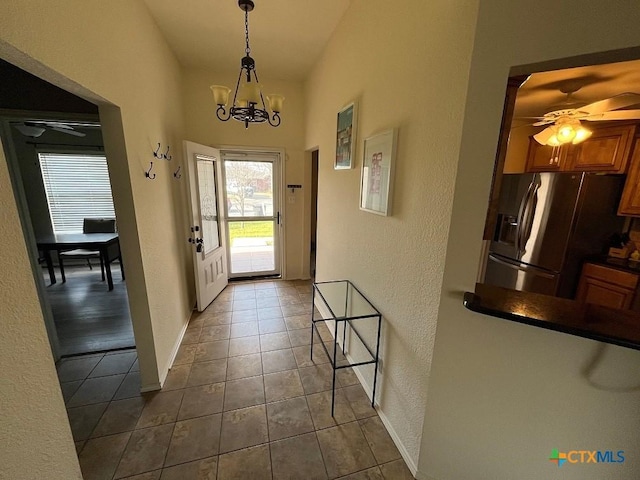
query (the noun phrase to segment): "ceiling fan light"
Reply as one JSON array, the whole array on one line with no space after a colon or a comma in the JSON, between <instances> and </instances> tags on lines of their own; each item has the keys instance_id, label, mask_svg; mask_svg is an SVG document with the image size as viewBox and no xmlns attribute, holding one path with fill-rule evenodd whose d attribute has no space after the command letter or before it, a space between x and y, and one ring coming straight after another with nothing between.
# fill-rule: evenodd
<instances>
[{"instance_id":1,"label":"ceiling fan light","mask_svg":"<svg viewBox=\"0 0 640 480\"><path fill-rule=\"evenodd\" d=\"M568 124L564 124L559 126L556 132L556 136L558 141L562 144L568 143L572 141L576 136L576 129L572 125Z\"/></svg>"},{"instance_id":2,"label":"ceiling fan light","mask_svg":"<svg viewBox=\"0 0 640 480\"><path fill-rule=\"evenodd\" d=\"M556 134L554 134L546 141L546 145L548 146L557 147L562 145L562 144L559 140Z\"/></svg>"},{"instance_id":3,"label":"ceiling fan light","mask_svg":"<svg viewBox=\"0 0 640 480\"><path fill-rule=\"evenodd\" d=\"M592 131L587 129L583 127L579 127L576 131L576 135L572 141L573 144L577 144L587 139L592 135Z\"/></svg>"}]
</instances>

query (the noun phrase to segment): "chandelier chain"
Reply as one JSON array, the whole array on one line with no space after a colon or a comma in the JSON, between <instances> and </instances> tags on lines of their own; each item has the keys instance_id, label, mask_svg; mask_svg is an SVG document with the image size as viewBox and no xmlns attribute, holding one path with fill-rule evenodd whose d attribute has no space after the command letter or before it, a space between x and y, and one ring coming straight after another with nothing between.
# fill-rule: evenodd
<instances>
[{"instance_id":1,"label":"chandelier chain","mask_svg":"<svg viewBox=\"0 0 640 480\"><path fill-rule=\"evenodd\" d=\"M249 36L248 15L248 11L245 11L245 29L246 45L245 52L248 56L249 55L251 51L249 44Z\"/></svg>"}]
</instances>

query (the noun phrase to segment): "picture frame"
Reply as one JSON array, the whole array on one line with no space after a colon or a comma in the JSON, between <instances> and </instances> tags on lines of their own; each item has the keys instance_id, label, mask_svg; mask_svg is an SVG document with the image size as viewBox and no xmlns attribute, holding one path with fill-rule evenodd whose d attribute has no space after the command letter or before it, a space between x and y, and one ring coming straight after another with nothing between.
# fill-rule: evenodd
<instances>
[{"instance_id":1,"label":"picture frame","mask_svg":"<svg viewBox=\"0 0 640 480\"><path fill-rule=\"evenodd\" d=\"M355 148L356 144L357 110L357 106L356 102L351 102L339 111L337 115L336 152L334 165L334 169L338 170L343 169L352 169L354 166Z\"/></svg>"},{"instance_id":2,"label":"picture frame","mask_svg":"<svg viewBox=\"0 0 640 480\"><path fill-rule=\"evenodd\" d=\"M393 190L397 138L398 132L395 128L374 135L365 139L361 172L360 195L360 210L384 216L390 216Z\"/></svg>"}]
</instances>

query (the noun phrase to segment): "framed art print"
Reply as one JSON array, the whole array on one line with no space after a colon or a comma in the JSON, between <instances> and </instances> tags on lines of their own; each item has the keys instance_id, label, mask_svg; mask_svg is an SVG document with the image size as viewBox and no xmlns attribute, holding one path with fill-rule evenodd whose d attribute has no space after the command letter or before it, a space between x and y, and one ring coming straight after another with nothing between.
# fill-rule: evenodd
<instances>
[{"instance_id":1,"label":"framed art print","mask_svg":"<svg viewBox=\"0 0 640 480\"><path fill-rule=\"evenodd\" d=\"M356 103L352 102L346 106L338 113L337 120L336 155L334 169L350 169L354 166L353 162L355 151L356 137L355 139L356 123Z\"/></svg>"},{"instance_id":2,"label":"framed art print","mask_svg":"<svg viewBox=\"0 0 640 480\"><path fill-rule=\"evenodd\" d=\"M391 215L391 205L397 134L397 129L392 129L365 139L364 146L364 154L361 175L360 202L360 209L375 214L387 216Z\"/></svg>"}]
</instances>

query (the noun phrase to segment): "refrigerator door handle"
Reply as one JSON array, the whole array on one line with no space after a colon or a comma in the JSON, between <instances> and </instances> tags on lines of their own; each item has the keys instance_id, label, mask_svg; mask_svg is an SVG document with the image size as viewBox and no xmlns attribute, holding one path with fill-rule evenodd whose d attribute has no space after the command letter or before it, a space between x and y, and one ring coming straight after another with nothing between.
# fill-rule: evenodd
<instances>
[{"instance_id":1,"label":"refrigerator door handle","mask_svg":"<svg viewBox=\"0 0 640 480\"><path fill-rule=\"evenodd\" d=\"M517 263L501 257L495 254L490 254L489 259L498 263L506 266L512 268L525 272L531 273L544 278L551 279L555 279L557 275L553 273L537 267L521 263Z\"/></svg>"},{"instance_id":2,"label":"refrigerator door handle","mask_svg":"<svg viewBox=\"0 0 640 480\"><path fill-rule=\"evenodd\" d=\"M534 184L534 181L532 180L528 187L526 192L522 199L519 207L518 214L516 221L517 222L515 236L515 245L517 257L520 257L523 249L522 240L522 223L524 218L524 214L529 201L530 194Z\"/></svg>"},{"instance_id":3,"label":"refrigerator door handle","mask_svg":"<svg viewBox=\"0 0 640 480\"><path fill-rule=\"evenodd\" d=\"M537 204L537 194L540 184L536 182L532 182L529 196L527 200L522 219L522 224L520 230L520 237L519 241L520 247L520 252L524 255L527 241L528 241L532 230Z\"/></svg>"}]
</instances>

